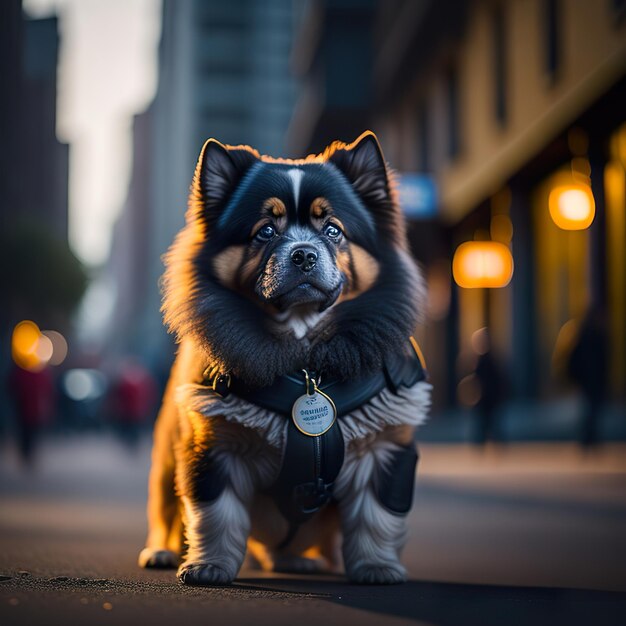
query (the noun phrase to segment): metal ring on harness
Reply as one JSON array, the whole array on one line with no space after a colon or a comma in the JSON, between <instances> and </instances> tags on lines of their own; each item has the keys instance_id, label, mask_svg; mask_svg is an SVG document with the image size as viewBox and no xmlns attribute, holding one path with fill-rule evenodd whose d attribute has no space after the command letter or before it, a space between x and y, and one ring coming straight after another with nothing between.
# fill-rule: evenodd
<instances>
[{"instance_id":1,"label":"metal ring on harness","mask_svg":"<svg viewBox=\"0 0 626 626\"><path fill-rule=\"evenodd\" d=\"M314 394L317 384L315 379L311 377L306 369L301 369L304 373L305 377L305 387L307 396L311 396ZM313 386L311 391L310 386L311 382Z\"/></svg>"}]
</instances>

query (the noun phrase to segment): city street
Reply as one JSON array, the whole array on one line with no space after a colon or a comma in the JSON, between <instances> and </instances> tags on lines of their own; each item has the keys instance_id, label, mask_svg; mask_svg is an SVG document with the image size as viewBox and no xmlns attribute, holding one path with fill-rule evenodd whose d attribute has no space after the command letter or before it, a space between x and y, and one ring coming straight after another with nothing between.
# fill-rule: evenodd
<instances>
[{"instance_id":1,"label":"city street","mask_svg":"<svg viewBox=\"0 0 626 626\"><path fill-rule=\"evenodd\" d=\"M289 624L524 624L624 624L626 605L626 446L610 444L588 454L571 444L518 444L481 451L464 445L422 445L415 506L410 518L410 538L404 556L410 575L409 584L393 587L354 587L338 577L305 577L263 574L246 569L230 588L188 588L177 583L173 571L141 571L135 562L144 537L145 486L150 443L146 440L133 452L105 434L48 441L42 448L37 469L31 475L22 471L12 449L4 445L0 463L0 616L1 624L86 623L92 624L173 623Z\"/></svg>"},{"instance_id":2,"label":"city street","mask_svg":"<svg viewBox=\"0 0 626 626\"><path fill-rule=\"evenodd\" d=\"M205 626L382 626L408 623L447 626L626 626L626 0L587 2L579 0L271 0L1 0L0 5L0 374L0 626ZM250 557L228 587L184 586L172 570L143 570L137 564L147 533L146 507L152 438L148 432L164 398L165 442L175 425L189 458L179 490L200 501L211 500L222 484L204 474L219 464L201 456L217 440L236 440L239 425L257 430L236 445L261 475L273 462L256 444L257 436L279 439L281 415L291 415L304 434L333 436L334 417L362 455L343 484L361 489L375 463L363 452L384 428L383 440L406 443L411 426L420 422L417 476L404 553L409 582L396 586L352 585L336 566L333 575L270 574L256 569ZM293 433L273 494L293 527L339 473L337 447ZM252 478L234 462L238 488L209 510L187 506L190 561L218 559L221 545L238 549L225 578L230 581L246 546L238 515ZM354 515L345 515L347 566L354 578L404 537L403 528L356 491ZM389 451L390 476L367 487L392 511L405 510L413 452ZM260 503L256 536L268 541L276 518ZM309 565L277 559L277 569L306 570ZM150 544L164 540L157 523Z\"/></svg>"}]
</instances>

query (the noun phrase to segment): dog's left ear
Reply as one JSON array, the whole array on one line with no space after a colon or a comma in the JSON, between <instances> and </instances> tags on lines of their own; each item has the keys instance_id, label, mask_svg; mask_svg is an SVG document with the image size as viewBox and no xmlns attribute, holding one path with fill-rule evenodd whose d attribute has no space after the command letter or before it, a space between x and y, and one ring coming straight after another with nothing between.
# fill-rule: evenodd
<instances>
[{"instance_id":1,"label":"dog's left ear","mask_svg":"<svg viewBox=\"0 0 626 626\"><path fill-rule=\"evenodd\" d=\"M381 148L375 134L371 131L366 131L350 144L334 144L327 149L329 153L328 161L333 163L346 177L357 193L370 208L374 208L382 202L390 201L390 187L387 169Z\"/></svg>"}]
</instances>

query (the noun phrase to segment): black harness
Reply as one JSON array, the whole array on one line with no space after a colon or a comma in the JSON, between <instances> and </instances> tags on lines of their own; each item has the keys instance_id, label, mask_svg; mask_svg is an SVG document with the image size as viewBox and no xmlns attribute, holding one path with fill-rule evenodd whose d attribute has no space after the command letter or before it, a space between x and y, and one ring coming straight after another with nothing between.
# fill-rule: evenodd
<instances>
[{"instance_id":1,"label":"black harness","mask_svg":"<svg viewBox=\"0 0 626 626\"><path fill-rule=\"evenodd\" d=\"M288 420L287 437L280 471L276 480L266 491L274 500L277 506L290 525L289 533L277 548L284 547L290 542L299 526L318 512L331 500L333 485L342 467L344 458L344 443L339 424L341 417L360 407L386 388L396 395L401 387L409 387L427 378L423 357L415 340L410 337L411 349L388 360L381 370L359 380L322 379L317 388L332 399L336 409L337 418L329 429L319 436L306 435L298 429L291 418L293 405L308 389L308 381L304 372L279 376L272 385L259 389L250 389L233 375L221 373L217 368L206 368L202 383L222 397L232 394L253 404L284 416ZM315 378L315 373L309 373L310 378Z\"/></svg>"}]
</instances>

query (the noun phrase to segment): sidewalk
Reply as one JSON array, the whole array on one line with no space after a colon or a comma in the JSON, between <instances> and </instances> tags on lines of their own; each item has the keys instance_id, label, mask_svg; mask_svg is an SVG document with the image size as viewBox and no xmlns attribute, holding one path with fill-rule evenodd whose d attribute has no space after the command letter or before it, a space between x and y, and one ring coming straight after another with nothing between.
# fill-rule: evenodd
<instances>
[{"instance_id":1,"label":"sidewalk","mask_svg":"<svg viewBox=\"0 0 626 626\"><path fill-rule=\"evenodd\" d=\"M466 444L421 444L414 506L408 518L409 538L403 557L411 582L397 587L360 587L349 584L343 577L272 575L243 568L235 585L227 588L190 588L178 584L172 571L148 571L137 568L136 558L145 536L145 500L150 445L147 439L133 452L112 437L100 434L44 441L37 470L24 473L11 449L0 449L0 622L13 625L41 623L136 624L139 619L156 626L185 621L238 624L307 625L452 624L471 626L550 624L622 626L626 601L626 576L626 443L604 444L587 454L574 443L523 443L491 445L481 448Z\"/></svg>"},{"instance_id":2,"label":"sidewalk","mask_svg":"<svg viewBox=\"0 0 626 626\"><path fill-rule=\"evenodd\" d=\"M502 407L497 418L496 427L500 441L576 441L579 435L582 418L582 408L579 400L575 395L544 402L510 403ZM467 408L432 414L426 424L420 428L418 436L420 441L431 442L462 442L472 440L477 417ZM626 407L617 405L608 405L603 411L598 420L597 428L599 441L626 441Z\"/></svg>"}]
</instances>

